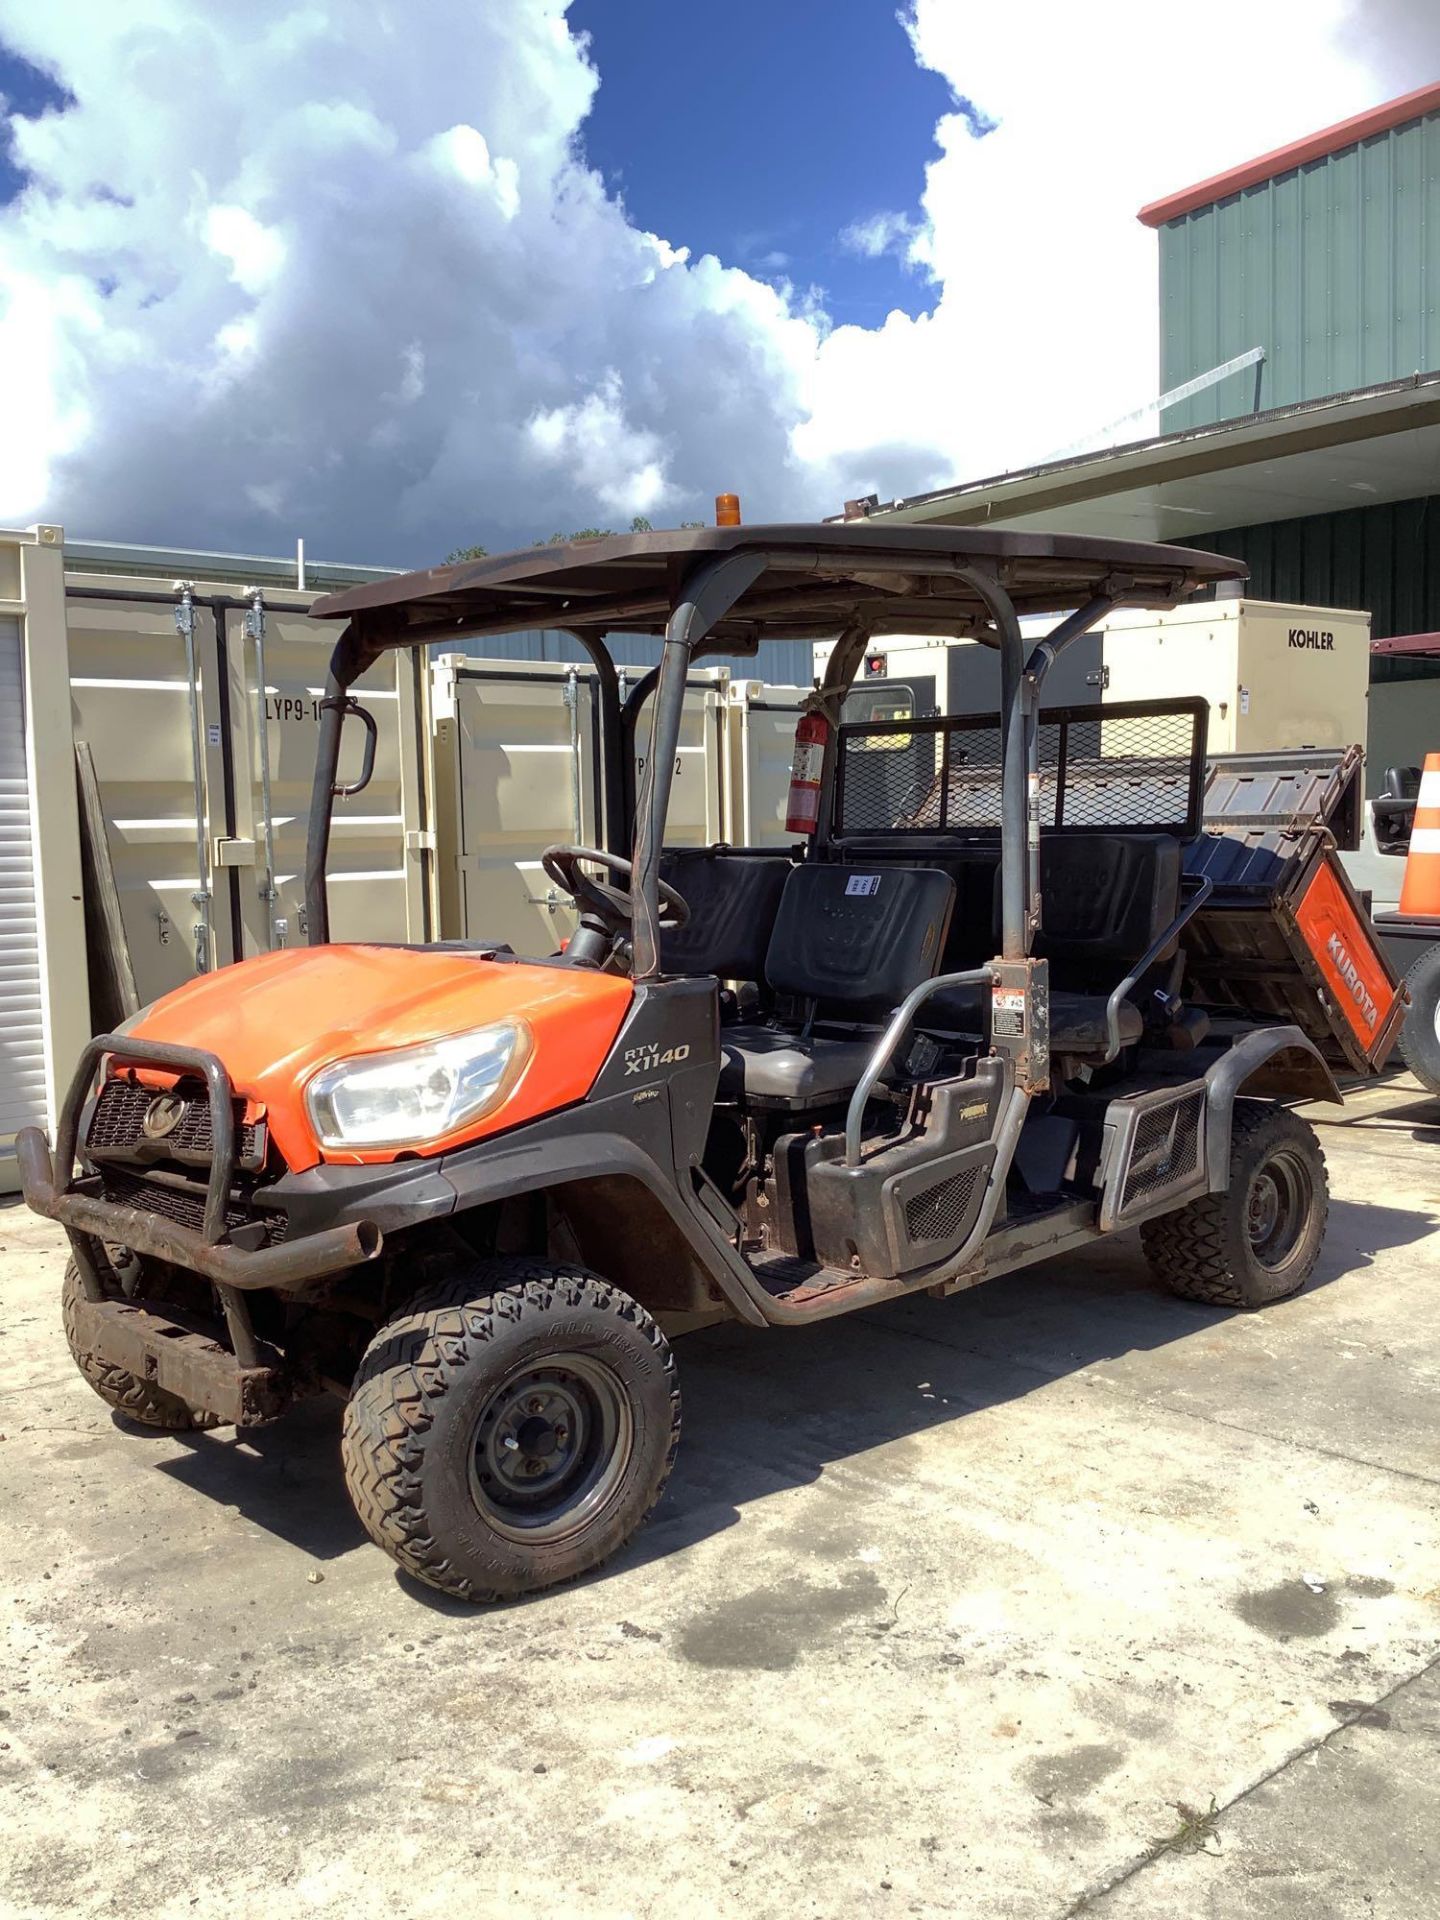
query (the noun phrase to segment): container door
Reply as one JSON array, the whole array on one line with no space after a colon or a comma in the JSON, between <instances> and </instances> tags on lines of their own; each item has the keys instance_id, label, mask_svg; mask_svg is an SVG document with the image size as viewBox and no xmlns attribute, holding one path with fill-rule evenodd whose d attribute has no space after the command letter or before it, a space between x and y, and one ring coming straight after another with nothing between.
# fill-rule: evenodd
<instances>
[{"instance_id":1,"label":"container door","mask_svg":"<svg viewBox=\"0 0 1440 1920\"><path fill-rule=\"evenodd\" d=\"M310 621L301 610L266 608L263 713L269 752L270 846L273 850L273 899L267 899L268 861L257 654L238 610L226 615L225 640L234 719L238 833L232 850L245 955L308 941L304 901L304 864L312 779L325 671L336 634L330 623ZM335 801L327 871L332 941L416 943L430 938L428 853L420 750L422 649L391 649L356 684L352 693L375 717L378 737L373 776L362 793ZM345 725L338 777L341 786L357 781L363 760L364 728L352 717Z\"/></svg>"},{"instance_id":2,"label":"container door","mask_svg":"<svg viewBox=\"0 0 1440 1920\"><path fill-rule=\"evenodd\" d=\"M736 846L774 847L790 845L796 837L785 829L795 729L806 690L798 687L772 687L756 682L733 686L725 720L730 733L727 839Z\"/></svg>"},{"instance_id":3,"label":"container door","mask_svg":"<svg viewBox=\"0 0 1440 1920\"><path fill-rule=\"evenodd\" d=\"M200 750L197 768L190 717L190 686L184 642L175 630L173 606L161 598L155 606L69 597L67 615L75 738L89 743L96 769L123 921L140 1001L145 1004L196 974L237 957L229 887L212 869L213 838L226 833L225 723L212 617L208 608L195 608ZM203 853L197 846L197 791Z\"/></svg>"},{"instance_id":4,"label":"container door","mask_svg":"<svg viewBox=\"0 0 1440 1920\"><path fill-rule=\"evenodd\" d=\"M700 847L712 845L725 838L726 798L722 705L727 685L723 675L696 675L687 686L663 842L669 847ZM637 793L646 762L653 703L646 702L637 736L635 776Z\"/></svg>"},{"instance_id":5,"label":"container door","mask_svg":"<svg viewBox=\"0 0 1440 1920\"><path fill-rule=\"evenodd\" d=\"M9 1153L15 1133L26 1125L47 1125L45 1030L25 720L20 623L15 616L0 617L0 1154Z\"/></svg>"},{"instance_id":6,"label":"container door","mask_svg":"<svg viewBox=\"0 0 1440 1920\"><path fill-rule=\"evenodd\" d=\"M545 846L557 843L597 845L600 839L596 743L598 721L592 675L536 665L512 671L461 668L455 673L451 747L454 791L448 832L454 836L460 934L465 938L509 943L519 955L552 955L576 928L574 904L545 877L539 860Z\"/></svg>"}]
</instances>

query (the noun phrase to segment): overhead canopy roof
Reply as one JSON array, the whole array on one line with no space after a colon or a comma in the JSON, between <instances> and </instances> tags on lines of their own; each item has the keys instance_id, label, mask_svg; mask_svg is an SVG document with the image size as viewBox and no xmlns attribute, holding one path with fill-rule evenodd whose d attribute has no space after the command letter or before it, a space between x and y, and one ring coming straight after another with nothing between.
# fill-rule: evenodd
<instances>
[{"instance_id":1,"label":"overhead canopy roof","mask_svg":"<svg viewBox=\"0 0 1440 1920\"><path fill-rule=\"evenodd\" d=\"M1184 431L918 495L873 510L866 524L1031 527L1115 538L1175 540L1226 529L1435 493L1440 466L1440 371L1398 381Z\"/></svg>"},{"instance_id":2,"label":"overhead canopy roof","mask_svg":"<svg viewBox=\"0 0 1440 1920\"><path fill-rule=\"evenodd\" d=\"M992 569L1020 614L1062 612L1108 590L1139 606L1170 606L1200 586L1245 577L1246 569L1234 560L1175 548L1060 535L848 523L681 530L578 540L411 573L325 597L311 608L312 616L348 620L366 646L389 646L537 628L661 633L695 562L714 555L764 551L769 564L710 631L709 648L744 655L769 638L825 638L860 620L876 632L980 632L992 617L982 597L956 570L978 566Z\"/></svg>"}]
</instances>

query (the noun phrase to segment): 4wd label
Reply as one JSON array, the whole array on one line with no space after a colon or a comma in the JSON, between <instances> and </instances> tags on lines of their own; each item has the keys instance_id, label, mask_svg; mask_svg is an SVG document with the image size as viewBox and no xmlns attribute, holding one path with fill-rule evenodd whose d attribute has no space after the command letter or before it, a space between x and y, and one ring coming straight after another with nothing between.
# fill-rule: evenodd
<instances>
[{"instance_id":1,"label":"4wd label","mask_svg":"<svg viewBox=\"0 0 1440 1920\"><path fill-rule=\"evenodd\" d=\"M672 1047L661 1051L656 1043L626 1049L624 1055L624 1072L626 1077L642 1075L682 1062L688 1058L691 1049L688 1043Z\"/></svg>"},{"instance_id":2,"label":"4wd label","mask_svg":"<svg viewBox=\"0 0 1440 1920\"><path fill-rule=\"evenodd\" d=\"M1026 997L1023 990L996 987L992 994L992 1033L995 1037L1024 1038L1026 1031Z\"/></svg>"}]
</instances>

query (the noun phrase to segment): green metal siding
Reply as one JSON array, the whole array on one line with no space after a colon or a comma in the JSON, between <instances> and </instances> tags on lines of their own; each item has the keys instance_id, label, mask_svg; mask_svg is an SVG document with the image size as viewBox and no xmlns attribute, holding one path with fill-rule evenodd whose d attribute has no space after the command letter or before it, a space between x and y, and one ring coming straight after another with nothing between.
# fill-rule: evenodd
<instances>
[{"instance_id":1,"label":"green metal siding","mask_svg":"<svg viewBox=\"0 0 1440 1920\"><path fill-rule=\"evenodd\" d=\"M1161 386L1166 391L1257 345L1265 349L1260 405L1271 409L1440 367L1440 113L1433 113L1185 215L1160 228ZM1248 370L1165 412L1160 425L1168 433L1239 416L1254 407L1254 370Z\"/></svg>"},{"instance_id":2,"label":"green metal siding","mask_svg":"<svg viewBox=\"0 0 1440 1920\"><path fill-rule=\"evenodd\" d=\"M1440 494L1427 497L1211 533L1182 544L1244 560L1252 570L1246 592L1258 599L1367 610L1372 614L1372 638L1385 638L1400 634L1440 632Z\"/></svg>"}]
</instances>

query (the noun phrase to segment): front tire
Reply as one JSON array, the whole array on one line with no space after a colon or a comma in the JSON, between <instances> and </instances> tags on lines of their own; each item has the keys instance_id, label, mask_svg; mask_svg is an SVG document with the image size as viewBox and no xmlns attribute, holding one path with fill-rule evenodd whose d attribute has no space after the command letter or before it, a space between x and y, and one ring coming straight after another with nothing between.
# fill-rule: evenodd
<instances>
[{"instance_id":1,"label":"front tire","mask_svg":"<svg viewBox=\"0 0 1440 1920\"><path fill-rule=\"evenodd\" d=\"M496 1257L422 1290L371 1340L357 1373L343 1422L342 1455L350 1496L368 1533L406 1572L442 1591L472 1601L512 1598L590 1571L620 1547L645 1519L662 1492L679 1443L680 1401L672 1350L649 1314L631 1297L583 1267Z\"/></svg>"},{"instance_id":2,"label":"front tire","mask_svg":"<svg viewBox=\"0 0 1440 1920\"><path fill-rule=\"evenodd\" d=\"M78 1368L92 1389L117 1413L143 1427L167 1431L207 1430L219 1424L213 1415L194 1409L178 1396L110 1362L85 1346L79 1332L77 1306L85 1297L77 1265L72 1259L67 1266L62 1286L62 1319L67 1343ZM120 1287L109 1270L102 1270L101 1281L109 1297L120 1298ZM163 1296L163 1287L147 1287L150 1297Z\"/></svg>"},{"instance_id":3,"label":"front tire","mask_svg":"<svg viewBox=\"0 0 1440 1920\"><path fill-rule=\"evenodd\" d=\"M1298 1293L1312 1273L1322 1247L1328 1214L1328 1185L1324 1157L1314 1127L1289 1110L1260 1100L1236 1101L1232 1125L1229 1186L1225 1192L1201 1196L1175 1212L1141 1225L1142 1246L1156 1280L1177 1296L1219 1306L1254 1308Z\"/></svg>"},{"instance_id":4,"label":"front tire","mask_svg":"<svg viewBox=\"0 0 1440 1920\"><path fill-rule=\"evenodd\" d=\"M1423 952L1407 972L1405 983L1411 998L1399 1038L1399 1051L1408 1070L1431 1093L1440 1095L1440 942Z\"/></svg>"}]
</instances>

